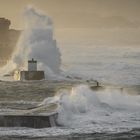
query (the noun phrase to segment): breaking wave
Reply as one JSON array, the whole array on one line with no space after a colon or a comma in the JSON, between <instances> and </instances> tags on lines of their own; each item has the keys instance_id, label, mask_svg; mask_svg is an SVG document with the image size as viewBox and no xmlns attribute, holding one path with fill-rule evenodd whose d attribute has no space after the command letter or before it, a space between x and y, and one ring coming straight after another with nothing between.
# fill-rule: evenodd
<instances>
[{"instance_id":1,"label":"breaking wave","mask_svg":"<svg viewBox=\"0 0 140 140\"><path fill-rule=\"evenodd\" d=\"M91 90L88 86L82 85L75 87L69 92L68 91L63 93L61 93L60 104L59 114L58 119L58 123L63 126L73 128L84 128L88 130L89 129L95 131L113 131L115 132L120 130L126 130L138 127L140 127L139 123L140 119L139 120L140 110L139 112L140 104L140 95L136 95L134 96L130 95L126 92L116 88L107 88L96 90Z\"/></svg>"},{"instance_id":2,"label":"breaking wave","mask_svg":"<svg viewBox=\"0 0 140 140\"><path fill-rule=\"evenodd\" d=\"M35 138L37 139L51 137L56 137L56 139L62 139L69 136L72 140L73 136L84 136L89 135L91 139L93 136L92 134L99 134L101 138L105 135L110 134L108 135L114 134L117 139L120 133L127 135L127 133L140 128L140 123L139 125L140 120L139 116L140 116L140 94L133 95L129 95L127 91L118 88L108 87L104 87L96 89L92 89L86 85L81 85L74 87L70 90L66 90L60 91L53 97L46 98L40 105L47 105L53 103L59 104L58 117L57 121L60 126L56 127L37 129L16 127L11 129L12 128L0 128L0 136L6 137L11 136L15 137L15 136L19 137ZM138 132L135 133L139 133L139 129Z\"/></svg>"}]
</instances>

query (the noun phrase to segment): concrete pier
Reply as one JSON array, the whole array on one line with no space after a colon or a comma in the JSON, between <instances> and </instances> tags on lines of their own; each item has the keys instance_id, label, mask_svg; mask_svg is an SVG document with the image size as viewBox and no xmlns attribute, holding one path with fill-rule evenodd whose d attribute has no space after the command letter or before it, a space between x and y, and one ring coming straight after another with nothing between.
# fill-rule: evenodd
<instances>
[{"instance_id":1,"label":"concrete pier","mask_svg":"<svg viewBox=\"0 0 140 140\"><path fill-rule=\"evenodd\" d=\"M21 115L0 115L0 127L25 127L36 128L40 128L51 127L56 126L56 122L57 114L51 114L53 115L43 116L36 116L32 115L34 116L24 115L25 116Z\"/></svg>"},{"instance_id":2,"label":"concrete pier","mask_svg":"<svg viewBox=\"0 0 140 140\"><path fill-rule=\"evenodd\" d=\"M58 114L58 105L54 103L50 103L43 105L33 105L33 103L29 104L30 105L24 104L16 104L16 103L8 107L8 111L7 108L3 108L0 112L0 127L25 127L36 128L40 128L51 127L56 126L56 122Z\"/></svg>"}]
</instances>

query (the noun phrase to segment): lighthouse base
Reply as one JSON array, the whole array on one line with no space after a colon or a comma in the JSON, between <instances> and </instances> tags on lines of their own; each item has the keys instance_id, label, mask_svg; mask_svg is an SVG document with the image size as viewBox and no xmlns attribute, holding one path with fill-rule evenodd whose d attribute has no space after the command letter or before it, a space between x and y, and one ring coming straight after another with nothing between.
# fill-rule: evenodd
<instances>
[{"instance_id":1,"label":"lighthouse base","mask_svg":"<svg viewBox=\"0 0 140 140\"><path fill-rule=\"evenodd\" d=\"M16 72L14 76L16 80L41 80L45 79L45 76L44 71L18 71L20 72Z\"/></svg>"}]
</instances>

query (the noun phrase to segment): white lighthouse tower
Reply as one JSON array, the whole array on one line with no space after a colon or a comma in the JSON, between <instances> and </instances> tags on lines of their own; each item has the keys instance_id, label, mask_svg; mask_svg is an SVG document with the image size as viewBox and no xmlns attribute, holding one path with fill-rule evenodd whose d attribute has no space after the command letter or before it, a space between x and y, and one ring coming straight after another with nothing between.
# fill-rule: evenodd
<instances>
[{"instance_id":1,"label":"white lighthouse tower","mask_svg":"<svg viewBox=\"0 0 140 140\"><path fill-rule=\"evenodd\" d=\"M28 60L28 71L37 71L37 61L32 58L32 60Z\"/></svg>"}]
</instances>

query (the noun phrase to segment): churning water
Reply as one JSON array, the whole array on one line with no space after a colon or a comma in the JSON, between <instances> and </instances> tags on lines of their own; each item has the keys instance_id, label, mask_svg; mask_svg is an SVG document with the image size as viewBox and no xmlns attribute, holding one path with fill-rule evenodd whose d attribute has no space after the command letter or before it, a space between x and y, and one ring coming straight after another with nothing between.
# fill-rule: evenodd
<instances>
[{"instance_id":1,"label":"churning water","mask_svg":"<svg viewBox=\"0 0 140 140\"><path fill-rule=\"evenodd\" d=\"M100 139L104 138L105 139L112 138L116 139L120 137L121 138L136 138L140 137L139 133L140 129L140 109L139 111L140 105L140 99L139 90L137 90L137 94L133 95L128 92L129 90L111 87L106 87L96 90L92 89L85 85L78 85L80 86L73 87L72 90L65 90L60 92L56 94L56 96L46 99L41 103L44 104L50 102L55 102L59 103L59 108L58 113L59 111L57 122L60 126L49 128L38 129L24 128L0 128L0 134L1 138L6 138L11 137L9 138L37 139L43 139L47 138L54 139L96 139Z\"/></svg>"}]
</instances>

